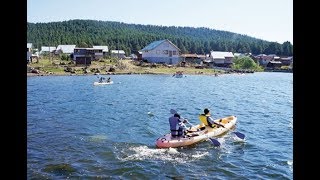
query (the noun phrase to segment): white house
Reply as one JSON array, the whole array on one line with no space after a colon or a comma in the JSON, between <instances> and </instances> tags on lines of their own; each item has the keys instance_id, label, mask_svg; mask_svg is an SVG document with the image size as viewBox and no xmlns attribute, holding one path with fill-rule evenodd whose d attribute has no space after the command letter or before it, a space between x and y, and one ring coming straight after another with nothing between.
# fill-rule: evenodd
<instances>
[{"instance_id":1,"label":"white house","mask_svg":"<svg viewBox=\"0 0 320 180\"><path fill-rule=\"evenodd\" d=\"M126 57L125 54L124 50L111 50L111 57L122 59L124 59Z\"/></svg>"},{"instance_id":2,"label":"white house","mask_svg":"<svg viewBox=\"0 0 320 180\"><path fill-rule=\"evenodd\" d=\"M50 46L52 47L45 46L41 46L40 54L46 54L53 53L56 49L56 47Z\"/></svg>"},{"instance_id":3,"label":"white house","mask_svg":"<svg viewBox=\"0 0 320 180\"><path fill-rule=\"evenodd\" d=\"M216 51L210 51L210 59L214 64L216 66L224 67L228 67L232 65L233 61L233 58L234 56L232 52Z\"/></svg>"},{"instance_id":4,"label":"white house","mask_svg":"<svg viewBox=\"0 0 320 180\"><path fill-rule=\"evenodd\" d=\"M164 40L154 41L145 47L141 50L140 50L142 53L142 59L145 60L146 60L151 63L158 63L175 64L179 63L180 59L180 49L170 41L166 39Z\"/></svg>"},{"instance_id":5,"label":"white house","mask_svg":"<svg viewBox=\"0 0 320 180\"><path fill-rule=\"evenodd\" d=\"M93 46L93 49L102 49L103 56L107 56L109 51L108 48L108 46Z\"/></svg>"},{"instance_id":6,"label":"white house","mask_svg":"<svg viewBox=\"0 0 320 180\"><path fill-rule=\"evenodd\" d=\"M74 52L74 47L75 49L76 45L58 45L58 47L56 49L55 54L62 54L60 53L66 54L70 54Z\"/></svg>"}]
</instances>

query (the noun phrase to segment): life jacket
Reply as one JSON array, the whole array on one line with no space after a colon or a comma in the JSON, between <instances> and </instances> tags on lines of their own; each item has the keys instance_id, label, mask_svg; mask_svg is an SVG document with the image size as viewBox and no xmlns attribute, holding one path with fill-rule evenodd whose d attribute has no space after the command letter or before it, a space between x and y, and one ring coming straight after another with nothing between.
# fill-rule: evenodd
<instances>
[{"instance_id":1,"label":"life jacket","mask_svg":"<svg viewBox=\"0 0 320 180\"><path fill-rule=\"evenodd\" d=\"M199 119L201 123L200 122L200 127L208 126L212 127L213 125L209 122L208 121L208 117L211 115L200 114L199 117Z\"/></svg>"},{"instance_id":2,"label":"life jacket","mask_svg":"<svg viewBox=\"0 0 320 180\"><path fill-rule=\"evenodd\" d=\"M175 117L171 117L170 116L169 121L170 126L171 134L173 137L180 136L184 135L183 134L183 128L180 126L179 121L180 123L179 118Z\"/></svg>"}]
</instances>

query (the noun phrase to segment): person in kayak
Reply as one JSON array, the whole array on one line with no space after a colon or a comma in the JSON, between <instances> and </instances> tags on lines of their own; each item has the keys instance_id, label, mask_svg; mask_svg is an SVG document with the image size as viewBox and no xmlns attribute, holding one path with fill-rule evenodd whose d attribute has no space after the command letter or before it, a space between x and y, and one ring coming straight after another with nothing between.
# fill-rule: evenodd
<instances>
[{"instance_id":1,"label":"person in kayak","mask_svg":"<svg viewBox=\"0 0 320 180\"><path fill-rule=\"evenodd\" d=\"M174 115L169 118L169 122L170 126L171 134L172 137L181 137L185 136L186 132L186 126L183 124L187 122L187 120L183 119L181 119L180 115L178 113L174 113Z\"/></svg>"},{"instance_id":2,"label":"person in kayak","mask_svg":"<svg viewBox=\"0 0 320 180\"><path fill-rule=\"evenodd\" d=\"M108 83L111 82L111 78L109 77L107 80Z\"/></svg>"},{"instance_id":3,"label":"person in kayak","mask_svg":"<svg viewBox=\"0 0 320 180\"><path fill-rule=\"evenodd\" d=\"M224 127L223 125L218 123L214 122L213 118L211 116L210 110L207 108L204 109L204 114L200 114L199 116L199 120L200 120L202 126L209 126L213 128L217 125L217 127L221 127L220 126Z\"/></svg>"},{"instance_id":4,"label":"person in kayak","mask_svg":"<svg viewBox=\"0 0 320 180\"><path fill-rule=\"evenodd\" d=\"M101 83L106 79L104 77L100 77L99 82L100 83Z\"/></svg>"}]
</instances>

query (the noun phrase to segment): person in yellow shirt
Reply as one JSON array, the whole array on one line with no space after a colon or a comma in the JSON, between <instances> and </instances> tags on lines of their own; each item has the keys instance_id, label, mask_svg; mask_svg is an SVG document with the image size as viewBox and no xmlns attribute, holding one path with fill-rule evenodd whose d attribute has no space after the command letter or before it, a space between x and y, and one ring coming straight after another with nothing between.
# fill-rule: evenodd
<instances>
[{"instance_id":1,"label":"person in yellow shirt","mask_svg":"<svg viewBox=\"0 0 320 180\"><path fill-rule=\"evenodd\" d=\"M223 125L218 123L214 122L213 118L211 116L210 110L207 108L204 109L204 114L200 114L199 116L199 120L200 120L202 128L204 126L209 126L213 128L216 126L219 127L221 126L224 127Z\"/></svg>"}]
</instances>

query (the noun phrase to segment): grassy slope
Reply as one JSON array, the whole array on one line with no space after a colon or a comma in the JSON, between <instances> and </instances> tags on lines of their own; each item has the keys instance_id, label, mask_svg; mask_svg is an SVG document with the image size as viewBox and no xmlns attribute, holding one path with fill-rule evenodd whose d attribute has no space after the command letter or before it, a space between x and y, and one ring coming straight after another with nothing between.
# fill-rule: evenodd
<instances>
[{"instance_id":1,"label":"grassy slope","mask_svg":"<svg viewBox=\"0 0 320 180\"><path fill-rule=\"evenodd\" d=\"M136 63L130 60L119 60L119 61L112 59L104 59L103 62L97 61L92 61L91 65L87 67L87 74L94 74L96 69L100 70L99 74L107 74L110 67L115 67L115 74L124 74L133 73L140 74L138 73L145 74L173 74L177 71L182 71L186 74L209 74L220 73L216 70L210 69L197 69L193 67L186 67L170 66L158 65L155 67L148 64L144 64L140 66ZM71 73L63 71L67 66L73 69L75 73L73 74L84 74L83 70L84 66L75 66L75 64L67 64L71 61L64 61L55 59L50 61L48 58L39 59L39 62L34 61L27 66L40 70L40 74L68 75Z\"/></svg>"}]
</instances>

